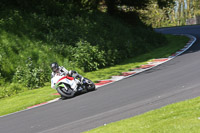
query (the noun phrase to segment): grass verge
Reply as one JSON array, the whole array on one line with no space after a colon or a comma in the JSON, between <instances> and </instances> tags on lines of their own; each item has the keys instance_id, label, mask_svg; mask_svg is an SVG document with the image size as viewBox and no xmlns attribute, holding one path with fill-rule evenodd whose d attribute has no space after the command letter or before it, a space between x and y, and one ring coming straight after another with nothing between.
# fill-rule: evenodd
<instances>
[{"instance_id":1,"label":"grass verge","mask_svg":"<svg viewBox=\"0 0 200 133\"><path fill-rule=\"evenodd\" d=\"M182 36L178 36L166 35L169 44L163 47L159 48L156 49L150 52L137 57L126 60L120 64L115 66L103 69L101 69L97 71L89 72L82 75L89 78L89 79L93 79L93 81L103 80L104 79L109 79L111 76L116 75L120 75L122 71L123 72L129 71L129 69L138 67L143 64L147 64L150 60L158 58L166 58L173 54L177 51L184 47L189 40L187 37Z\"/></svg>"},{"instance_id":2,"label":"grass verge","mask_svg":"<svg viewBox=\"0 0 200 133\"><path fill-rule=\"evenodd\" d=\"M162 58L170 56L172 54L180 49L184 47L189 40L187 37L181 36L177 36L167 35L167 38L169 42L169 44L163 47L154 50L150 52L132 59L129 59L118 65L96 71L90 72L83 74L83 76L93 80L94 82L99 80L106 79L107 79L114 75L118 75L122 72L125 72L132 68L134 68L147 63L149 60L157 58ZM0 112L0 116L15 112L21 110L25 109L30 106L31 106L51 100L59 96L55 96L51 94L56 92L57 91L50 88L50 84L48 84L44 87L39 89L31 90L17 94L7 98L0 99L0 105L1 109Z\"/></svg>"},{"instance_id":3,"label":"grass verge","mask_svg":"<svg viewBox=\"0 0 200 133\"><path fill-rule=\"evenodd\" d=\"M52 89L49 88L50 84L46 86L42 88L33 90L26 91L13 96L1 99L0 100L0 108L1 106L0 112L0 116L15 112L26 109L31 106L45 102L56 98L60 96L53 95L51 94L56 93L56 90Z\"/></svg>"},{"instance_id":4,"label":"grass verge","mask_svg":"<svg viewBox=\"0 0 200 133\"><path fill-rule=\"evenodd\" d=\"M103 126L92 130L87 132L88 133L140 133L199 133L200 131L200 115L199 111L200 107L200 97L198 97L191 100L187 100L183 102L172 104L153 111L148 112L144 114L127 119L123 120Z\"/></svg>"}]
</instances>

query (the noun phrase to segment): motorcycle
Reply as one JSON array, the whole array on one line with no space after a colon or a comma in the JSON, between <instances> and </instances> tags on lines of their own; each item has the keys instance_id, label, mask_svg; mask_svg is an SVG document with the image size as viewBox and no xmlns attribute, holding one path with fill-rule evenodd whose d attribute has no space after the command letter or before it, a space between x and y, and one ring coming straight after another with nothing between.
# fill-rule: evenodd
<instances>
[{"instance_id":1,"label":"motorcycle","mask_svg":"<svg viewBox=\"0 0 200 133\"><path fill-rule=\"evenodd\" d=\"M94 91L96 88L94 83L90 80L86 78L84 78L83 82L80 82L79 79L73 77L65 76L56 76L58 75L54 76L51 80L51 88L56 89L59 94L62 96L60 97L64 99L66 98L70 98L74 97L76 93L81 93L90 91Z\"/></svg>"}]
</instances>

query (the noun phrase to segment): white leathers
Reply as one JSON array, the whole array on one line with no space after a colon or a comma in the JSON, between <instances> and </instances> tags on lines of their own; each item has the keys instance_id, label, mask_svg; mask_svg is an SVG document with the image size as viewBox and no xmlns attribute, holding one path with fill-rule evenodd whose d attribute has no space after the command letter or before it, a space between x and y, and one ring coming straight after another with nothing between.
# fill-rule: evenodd
<instances>
[{"instance_id":1,"label":"white leathers","mask_svg":"<svg viewBox=\"0 0 200 133\"><path fill-rule=\"evenodd\" d=\"M51 77L52 78L55 76L65 76L69 74L69 71L62 66L59 66L59 68L56 72L52 72Z\"/></svg>"}]
</instances>

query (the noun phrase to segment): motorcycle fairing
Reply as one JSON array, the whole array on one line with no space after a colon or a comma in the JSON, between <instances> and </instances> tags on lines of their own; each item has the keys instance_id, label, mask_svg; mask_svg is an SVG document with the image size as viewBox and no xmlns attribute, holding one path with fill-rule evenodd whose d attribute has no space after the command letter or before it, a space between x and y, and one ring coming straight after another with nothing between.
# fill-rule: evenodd
<instances>
[{"instance_id":1,"label":"motorcycle fairing","mask_svg":"<svg viewBox=\"0 0 200 133\"><path fill-rule=\"evenodd\" d=\"M69 85L70 85L70 86L73 90L77 91L77 86L78 88L77 83L78 83L77 79L72 78L74 77L62 76L55 76L55 77L51 79L51 87L55 89L59 86L63 87L65 86L61 83L65 83Z\"/></svg>"}]
</instances>

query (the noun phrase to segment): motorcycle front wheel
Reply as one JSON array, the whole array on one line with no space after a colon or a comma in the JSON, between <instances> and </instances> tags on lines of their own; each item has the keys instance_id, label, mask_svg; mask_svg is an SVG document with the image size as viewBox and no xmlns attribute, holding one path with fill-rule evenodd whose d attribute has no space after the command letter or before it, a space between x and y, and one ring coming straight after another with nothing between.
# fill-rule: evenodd
<instances>
[{"instance_id":1,"label":"motorcycle front wheel","mask_svg":"<svg viewBox=\"0 0 200 133\"><path fill-rule=\"evenodd\" d=\"M96 88L95 84L90 80L86 78L85 77L86 83L86 89L89 91L94 91Z\"/></svg>"},{"instance_id":2,"label":"motorcycle front wheel","mask_svg":"<svg viewBox=\"0 0 200 133\"><path fill-rule=\"evenodd\" d=\"M71 88L67 86L67 90L63 87L59 87L56 89L57 91L61 96L61 97L70 98L74 97L75 91L71 89Z\"/></svg>"}]
</instances>

